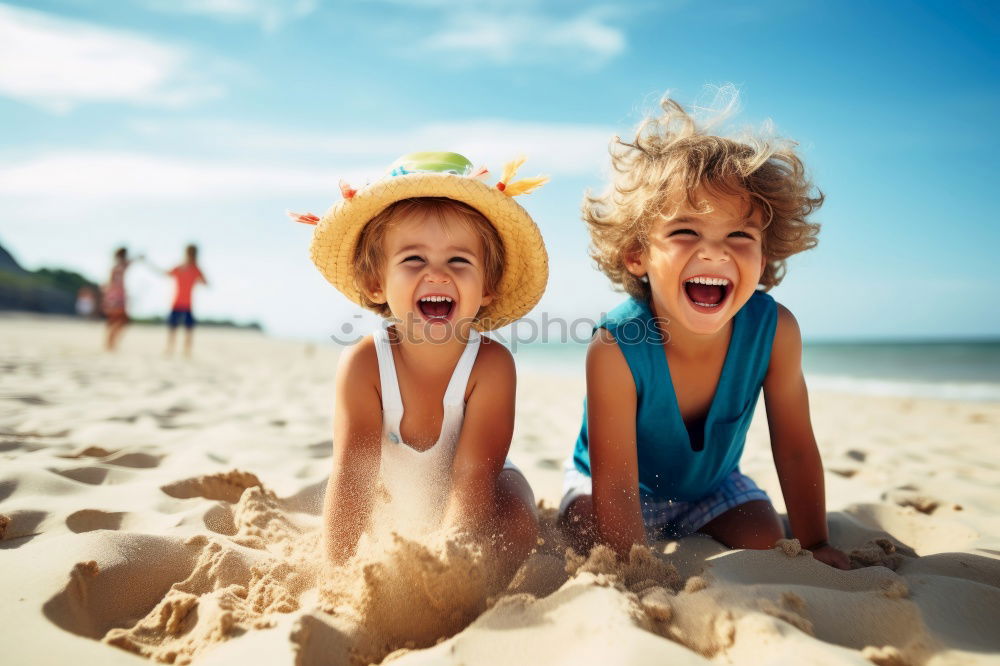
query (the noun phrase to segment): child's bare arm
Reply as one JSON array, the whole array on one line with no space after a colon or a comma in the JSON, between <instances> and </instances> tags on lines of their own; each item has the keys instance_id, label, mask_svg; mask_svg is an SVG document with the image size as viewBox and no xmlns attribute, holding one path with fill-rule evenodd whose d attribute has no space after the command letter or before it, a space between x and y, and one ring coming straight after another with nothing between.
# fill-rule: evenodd
<instances>
[{"instance_id":1,"label":"child's bare arm","mask_svg":"<svg viewBox=\"0 0 1000 666\"><path fill-rule=\"evenodd\" d=\"M497 478L502 470L510 445L513 432L515 405L516 377L514 362L510 352L501 345L483 338L477 361L476 374L478 378L466 404L465 415L453 465L452 489L445 519L445 523L474 529L489 523L493 519Z\"/></svg>"},{"instance_id":2,"label":"child's bare arm","mask_svg":"<svg viewBox=\"0 0 1000 666\"><path fill-rule=\"evenodd\" d=\"M141 255L132 261L138 261L143 263L152 271L167 276L171 276L171 271L162 269L162 268L150 261L148 257Z\"/></svg>"},{"instance_id":3,"label":"child's bare arm","mask_svg":"<svg viewBox=\"0 0 1000 666\"><path fill-rule=\"evenodd\" d=\"M589 347L586 364L587 382L589 450L593 485L593 503L598 541L610 545L621 557L627 557L633 544L646 544L646 538L639 501L636 432L636 410L637 401L634 381L627 363L612 334L605 329L600 329Z\"/></svg>"},{"instance_id":4,"label":"child's bare arm","mask_svg":"<svg viewBox=\"0 0 1000 666\"><path fill-rule=\"evenodd\" d=\"M798 325L792 313L778 304L778 321L768 370L763 387L773 455L793 535L820 560L838 568L849 569L849 562L843 553L829 546L825 505L825 493L822 463L811 425L807 390L801 367L802 342Z\"/></svg>"},{"instance_id":5,"label":"child's bare arm","mask_svg":"<svg viewBox=\"0 0 1000 666\"><path fill-rule=\"evenodd\" d=\"M376 390L378 373L374 347L369 338L354 347L344 351L339 363L336 382L333 448L333 467L328 483L324 508L324 540L328 557L336 564L342 564L352 555L370 517L381 457L382 412L380 399Z\"/></svg>"}]
</instances>

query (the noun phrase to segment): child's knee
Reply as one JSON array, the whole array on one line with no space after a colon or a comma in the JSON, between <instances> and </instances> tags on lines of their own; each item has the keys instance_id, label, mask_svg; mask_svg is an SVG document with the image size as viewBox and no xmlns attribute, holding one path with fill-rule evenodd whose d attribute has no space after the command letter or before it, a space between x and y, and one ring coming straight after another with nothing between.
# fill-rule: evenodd
<instances>
[{"instance_id":1,"label":"child's knee","mask_svg":"<svg viewBox=\"0 0 1000 666\"><path fill-rule=\"evenodd\" d=\"M749 521L740 532L736 540L740 543L732 547L759 550L767 550L773 548L776 542L784 537L783 529L776 515L755 516L755 520Z\"/></svg>"},{"instance_id":2,"label":"child's knee","mask_svg":"<svg viewBox=\"0 0 1000 666\"><path fill-rule=\"evenodd\" d=\"M537 540L539 532L537 514L534 504L534 495L527 481L519 471L505 470L500 476L498 483L499 506L500 520L509 524L504 531L508 532L513 540L533 543Z\"/></svg>"},{"instance_id":3,"label":"child's knee","mask_svg":"<svg viewBox=\"0 0 1000 666\"><path fill-rule=\"evenodd\" d=\"M558 524L562 527L585 526L593 523L593 506L592 495L586 494L581 494L566 503L561 507L558 518Z\"/></svg>"},{"instance_id":4,"label":"child's knee","mask_svg":"<svg viewBox=\"0 0 1000 666\"><path fill-rule=\"evenodd\" d=\"M537 542L540 533L538 520L534 511L530 509L526 509L520 517L518 523L518 537L525 543L533 547Z\"/></svg>"},{"instance_id":5,"label":"child's knee","mask_svg":"<svg viewBox=\"0 0 1000 666\"><path fill-rule=\"evenodd\" d=\"M588 553L593 546L596 538L596 523L594 517L592 495L584 494L576 497L562 507L558 519L557 524L570 546L580 553Z\"/></svg>"},{"instance_id":6,"label":"child's knee","mask_svg":"<svg viewBox=\"0 0 1000 666\"><path fill-rule=\"evenodd\" d=\"M744 545L734 547L758 550L768 550L774 547L775 543L784 536L780 531L774 530L761 530L763 531L754 532L743 536Z\"/></svg>"}]
</instances>

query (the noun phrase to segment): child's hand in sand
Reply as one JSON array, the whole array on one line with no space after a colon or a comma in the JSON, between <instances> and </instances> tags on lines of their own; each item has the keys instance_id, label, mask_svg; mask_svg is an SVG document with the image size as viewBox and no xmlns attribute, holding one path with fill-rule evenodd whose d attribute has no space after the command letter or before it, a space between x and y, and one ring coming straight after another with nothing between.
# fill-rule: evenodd
<instances>
[{"instance_id":1,"label":"child's hand in sand","mask_svg":"<svg viewBox=\"0 0 1000 666\"><path fill-rule=\"evenodd\" d=\"M809 549L813 554L814 558L830 566L843 570L848 570L851 568L849 558L843 552L824 542Z\"/></svg>"}]
</instances>

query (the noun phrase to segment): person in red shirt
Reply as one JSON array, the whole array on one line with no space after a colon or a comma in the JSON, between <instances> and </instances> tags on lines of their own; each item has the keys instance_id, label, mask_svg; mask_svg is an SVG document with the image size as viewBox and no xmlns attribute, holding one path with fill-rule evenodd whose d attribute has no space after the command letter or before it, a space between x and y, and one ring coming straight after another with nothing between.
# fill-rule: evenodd
<instances>
[{"instance_id":1,"label":"person in red shirt","mask_svg":"<svg viewBox=\"0 0 1000 666\"><path fill-rule=\"evenodd\" d=\"M191 244L185 248L186 262L165 273L174 278L176 287L174 300L168 320L168 335L166 353L169 357L173 352L176 327L183 324L186 330L184 346L184 352L186 356L190 356L192 347L193 329L195 325L195 320L192 313L192 293L196 283L208 284L197 263L197 256L198 250L196 245Z\"/></svg>"}]
</instances>

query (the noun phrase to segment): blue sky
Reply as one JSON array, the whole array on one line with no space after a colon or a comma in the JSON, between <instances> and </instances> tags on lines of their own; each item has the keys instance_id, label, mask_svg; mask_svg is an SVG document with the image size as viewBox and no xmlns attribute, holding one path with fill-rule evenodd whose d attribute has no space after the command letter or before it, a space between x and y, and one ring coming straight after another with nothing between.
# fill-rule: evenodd
<instances>
[{"instance_id":1,"label":"blue sky","mask_svg":"<svg viewBox=\"0 0 1000 666\"><path fill-rule=\"evenodd\" d=\"M323 211L339 197L338 179L361 184L405 151L453 149L496 170L520 151L529 156L521 174L549 173L553 182L521 202L535 215L550 250L552 276L540 309L558 317L593 317L621 300L586 257L587 235L578 213L583 190L602 186L609 137L628 132L667 90L685 104L707 99L706 85L737 84L742 106L733 126L757 126L771 118L779 134L795 139L827 203L815 218L824 224L819 248L791 259L787 280L771 293L795 313L807 339L925 338L1000 335L1000 301L994 293L1000 234L993 198L998 188L998 13L990 3L972 2L616 2L447 2L440 0L325 2L318 0L137 0L108 3L64 0L0 4L0 240L26 267L65 266L104 280L114 246L124 243L164 268L178 262L185 242L198 242L211 287L195 295L199 315L259 320L276 334L322 338L360 312L322 279L308 260L309 227L285 222L285 209ZM138 265L128 277L133 312L156 315L169 307L170 284Z\"/></svg>"}]
</instances>

